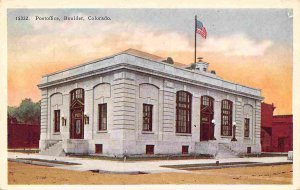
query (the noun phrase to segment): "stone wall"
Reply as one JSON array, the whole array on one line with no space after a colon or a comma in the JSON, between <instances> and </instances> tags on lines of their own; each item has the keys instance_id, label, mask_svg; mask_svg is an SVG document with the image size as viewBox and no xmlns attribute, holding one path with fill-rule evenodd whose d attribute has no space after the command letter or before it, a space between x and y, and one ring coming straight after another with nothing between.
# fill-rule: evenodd
<instances>
[{"instance_id":1,"label":"stone wall","mask_svg":"<svg viewBox=\"0 0 300 190\"><path fill-rule=\"evenodd\" d=\"M88 148L87 152L91 154L95 153L95 144L103 144L103 154L109 156L121 156L125 154L129 154L140 155L145 154L145 149L146 145L155 145L154 150L155 154L181 154L182 146L189 146L189 152L192 153L200 152L201 147L196 145L200 140L200 104L201 96L206 95L210 96L214 98L214 103L215 135L217 143L231 143L232 136L228 137L221 136L221 101L225 99L229 100L233 102L233 111L232 120L237 123L236 133L237 143L231 148L239 152L246 152L249 146L253 147L253 151L260 152L260 101L252 98L253 94L257 95L258 92L253 89L235 85L232 83L225 83L223 80L205 76L201 76L203 80L202 82L212 83L223 86L221 89L214 88L187 81L173 79L169 77L161 76L155 72L145 73L143 70L119 68L108 72L95 75L95 74L74 80L70 80L63 83L49 86L42 89L41 133L40 148L45 148L50 141L68 140L70 135L70 91L77 88L83 88L85 91L85 114L89 116L89 124L84 124L84 139L88 141L88 146L81 146ZM181 90L190 92L192 95L192 109L191 134L177 134L175 129L176 121L176 92ZM137 66L142 64L145 68L161 69L175 75L183 77L190 77L192 71L187 71L175 68L166 64L157 63L149 66L139 58L127 57L122 56L115 57L114 61L124 62L137 61ZM153 129L150 133L142 130L143 103L153 104ZM77 74L87 71L92 72L92 67L98 68L98 64L93 65L87 65L83 68L79 67L75 70L67 71L43 78L44 82L48 81L53 82L64 76L70 75L70 72ZM107 111L108 121L107 130L103 131L98 131L98 104L107 103ZM61 126L61 130L58 134L53 132L53 110L60 109L62 114L67 120L66 126ZM250 118L250 137L244 138L244 117ZM251 91L252 95L246 96L225 90L225 89L238 90L244 93ZM198 80L198 73L193 73L193 79ZM107 60L102 63L107 67L111 61ZM70 148L67 150L75 151Z\"/></svg>"}]
</instances>

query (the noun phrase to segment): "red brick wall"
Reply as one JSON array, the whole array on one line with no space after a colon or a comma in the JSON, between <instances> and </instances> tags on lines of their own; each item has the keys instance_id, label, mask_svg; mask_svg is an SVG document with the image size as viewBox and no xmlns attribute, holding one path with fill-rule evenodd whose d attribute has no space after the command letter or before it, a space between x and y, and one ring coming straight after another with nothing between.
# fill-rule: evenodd
<instances>
[{"instance_id":1,"label":"red brick wall","mask_svg":"<svg viewBox=\"0 0 300 190\"><path fill-rule=\"evenodd\" d=\"M272 141L273 151L276 152L287 152L292 150L293 148L293 144L292 140L293 134L293 116L291 115L278 115L273 117L273 130ZM281 137L282 141L281 139L282 142L279 142Z\"/></svg>"},{"instance_id":2,"label":"red brick wall","mask_svg":"<svg viewBox=\"0 0 300 190\"><path fill-rule=\"evenodd\" d=\"M267 128L263 127L262 129L261 127L261 147L263 152L272 152L273 149L271 148L273 147L272 142L272 128Z\"/></svg>"},{"instance_id":3,"label":"red brick wall","mask_svg":"<svg viewBox=\"0 0 300 190\"><path fill-rule=\"evenodd\" d=\"M273 112L275 109L274 105L273 104L269 104L263 103L261 105L261 126L264 127L270 127L270 128L272 127L273 117Z\"/></svg>"},{"instance_id":4,"label":"red brick wall","mask_svg":"<svg viewBox=\"0 0 300 190\"><path fill-rule=\"evenodd\" d=\"M273 115L273 112L275 108L273 104L270 104L262 103L261 108L261 141L262 151L265 152L287 152L293 149L292 136L293 138L293 122L292 115Z\"/></svg>"},{"instance_id":5,"label":"red brick wall","mask_svg":"<svg viewBox=\"0 0 300 190\"><path fill-rule=\"evenodd\" d=\"M39 147L40 131L40 126L38 125L18 124L14 124L10 123L8 125L8 148L12 149L13 148L37 148Z\"/></svg>"}]
</instances>

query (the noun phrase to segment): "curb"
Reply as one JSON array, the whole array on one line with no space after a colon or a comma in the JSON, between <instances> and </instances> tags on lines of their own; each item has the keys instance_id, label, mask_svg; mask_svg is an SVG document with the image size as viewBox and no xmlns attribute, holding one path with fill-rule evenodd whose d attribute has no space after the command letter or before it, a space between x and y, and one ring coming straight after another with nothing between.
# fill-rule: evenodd
<instances>
[{"instance_id":1,"label":"curb","mask_svg":"<svg viewBox=\"0 0 300 190\"><path fill-rule=\"evenodd\" d=\"M283 165L288 164L293 164L293 162L278 162L274 163L259 163L237 164L235 166L233 162L233 165L214 166L200 166L202 165L191 167L184 167L184 166L181 168L173 168L171 169L186 170L201 170L218 169L229 168L246 167L263 166ZM165 164L164 166L159 166L161 167L165 167L170 168L172 167L167 167Z\"/></svg>"}]
</instances>

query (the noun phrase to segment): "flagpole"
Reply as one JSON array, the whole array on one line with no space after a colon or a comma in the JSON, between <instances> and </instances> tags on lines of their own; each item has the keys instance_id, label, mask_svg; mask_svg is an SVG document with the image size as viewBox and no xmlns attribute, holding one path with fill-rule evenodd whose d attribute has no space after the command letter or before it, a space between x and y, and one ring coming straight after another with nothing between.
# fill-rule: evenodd
<instances>
[{"instance_id":1,"label":"flagpole","mask_svg":"<svg viewBox=\"0 0 300 190\"><path fill-rule=\"evenodd\" d=\"M197 23L197 15L195 15L195 29L194 33L195 37L195 46L194 59L194 63L196 63L196 37Z\"/></svg>"}]
</instances>

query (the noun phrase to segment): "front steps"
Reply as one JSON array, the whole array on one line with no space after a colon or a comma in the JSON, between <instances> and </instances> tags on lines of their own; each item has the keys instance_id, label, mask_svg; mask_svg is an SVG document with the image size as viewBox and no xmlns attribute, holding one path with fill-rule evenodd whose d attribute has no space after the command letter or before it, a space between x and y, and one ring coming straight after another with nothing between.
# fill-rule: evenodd
<instances>
[{"instance_id":1,"label":"front steps","mask_svg":"<svg viewBox=\"0 0 300 190\"><path fill-rule=\"evenodd\" d=\"M51 146L50 146L44 150L39 152L40 155L58 156L64 156L66 155L63 149L62 145L62 141L60 141L56 143Z\"/></svg>"},{"instance_id":2,"label":"front steps","mask_svg":"<svg viewBox=\"0 0 300 190\"><path fill-rule=\"evenodd\" d=\"M238 153L234 152L236 151L231 150L227 144L223 143L219 143L218 146L218 150L216 155L215 156L216 159L225 158L236 158L240 157L238 155Z\"/></svg>"},{"instance_id":3,"label":"front steps","mask_svg":"<svg viewBox=\"0 0 300 190\"><path fill-rule=\"evenodd\" d=\"M218 151L218 143L214 140L212 141L204 141L196 142L195 145L195 154L211 155L211 156L215 157Z\"/></svg>"},{"instance_id":4,"label":"front steps","mask_svg":"<svg viewBox=\"0 0 300 190\"><path fill-rule=\"evenodd\" d=\"M212 140L208 141L204 141L196 142L195 145L195 153L198 154L204 154L211 155L215 158L217 159L224 158L237 158L239 157L237 152L233 151L230 147L230 144L226 143L220 143L215 140Z\"/></svg>"}]
</instances>

